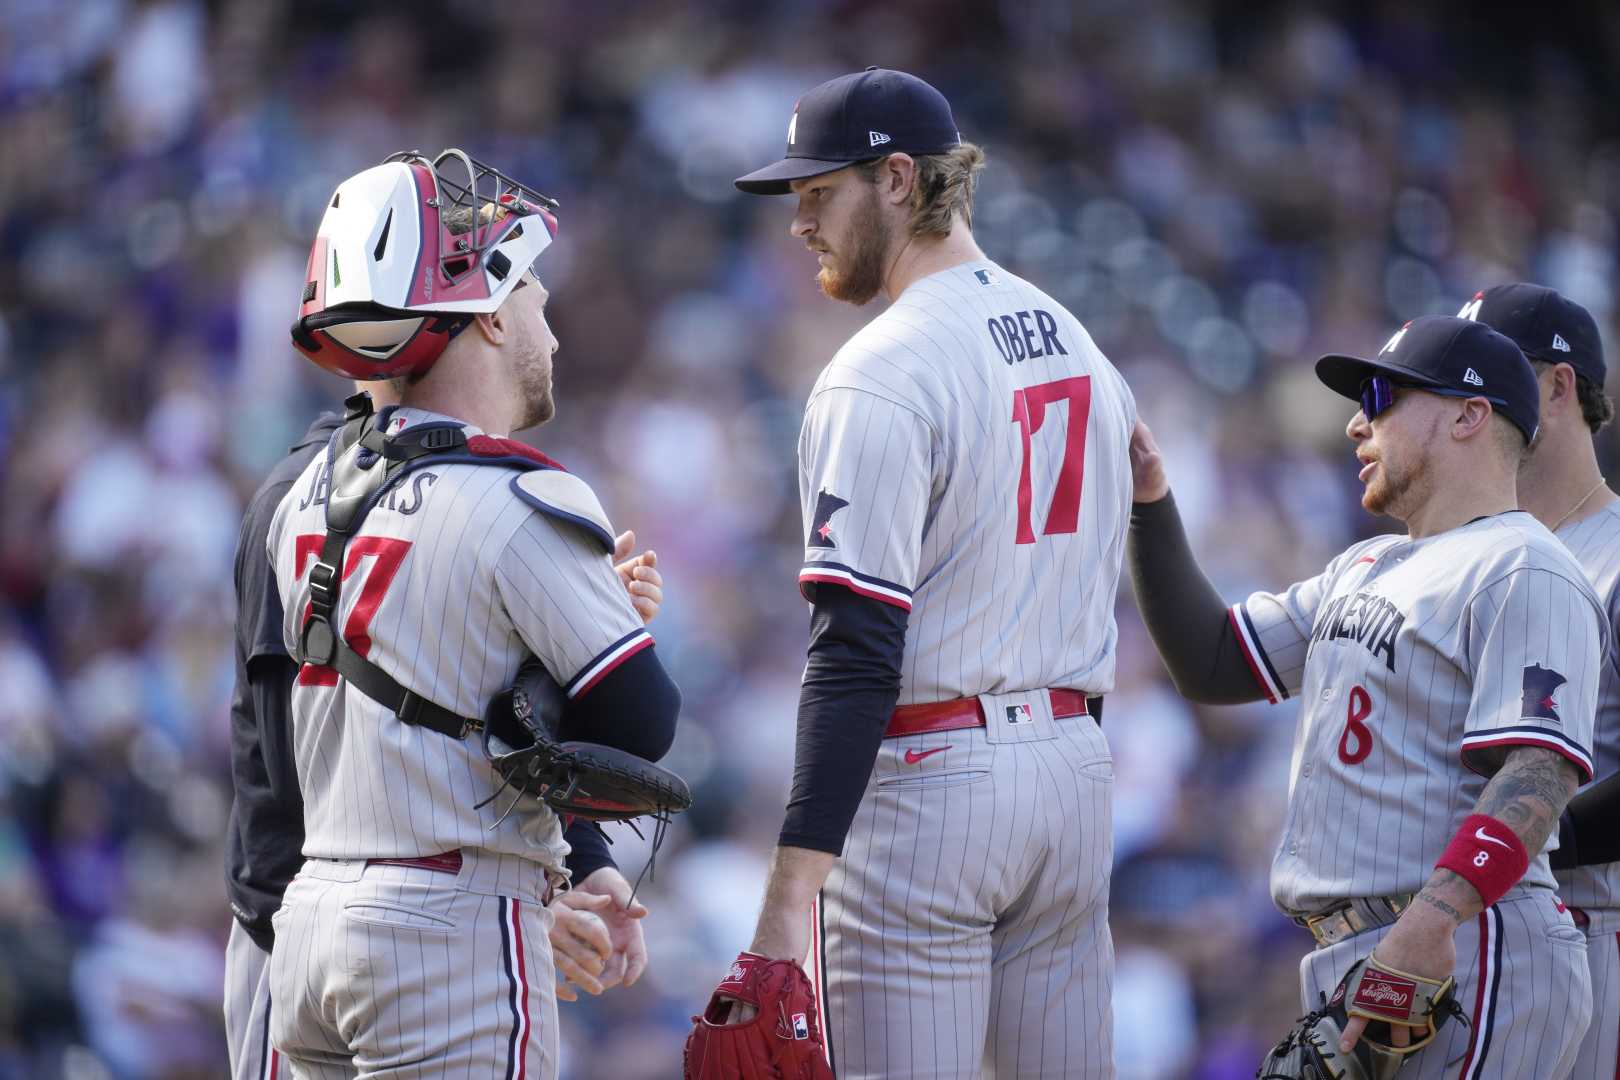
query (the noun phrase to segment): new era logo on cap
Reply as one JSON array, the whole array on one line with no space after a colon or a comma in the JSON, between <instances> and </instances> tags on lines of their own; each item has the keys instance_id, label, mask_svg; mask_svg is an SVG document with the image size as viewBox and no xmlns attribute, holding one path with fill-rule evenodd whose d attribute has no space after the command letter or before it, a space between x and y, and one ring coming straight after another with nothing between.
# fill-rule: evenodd
<instances>
[{"instance_id":1,"label":"new era logo on cap","mask_svg":"<svg viewBox=\"0 0 1620 1080\"><path fill-rule=\"evenodd\" d=\"M892 140L889 135L876 131L869 131L868 134L870 142L870 146L874 147L888 143Z\"/></svg>"},{"instance_id":2,"label":"new era logo on cap","mask_svg":"<svg viewBox=\"0 0 1620 1080\"><path fill-rule=\"evenodd\" d=\"M1465 372L1463 379L1464 382L1470 385L1482 387L1485 385L1484 381L1471 366Z\"/></svg>"},{"instance_id":3,"label":"new era logo on cap","mask_svg":"<svg viewBox=\"0 0 1620 1080\"><path fill-rule=\"evenodd\" d=\"M1480 292L1464 308L1464 316L1484 323L1513 340L1527 358L1548 363L1567 363L1580 375L1598 386L1603 386L1607 375L1600 332L1592 314L1586 308L1551 288L1524 282L1494 286Z\"/></svg>"}]
</instances>

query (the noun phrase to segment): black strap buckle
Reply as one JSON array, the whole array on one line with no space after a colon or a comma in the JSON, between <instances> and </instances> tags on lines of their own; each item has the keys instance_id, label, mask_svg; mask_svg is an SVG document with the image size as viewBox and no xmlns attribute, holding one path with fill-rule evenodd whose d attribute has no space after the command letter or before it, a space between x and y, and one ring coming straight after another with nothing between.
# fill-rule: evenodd
<instances>
[{"instance_id":1,"label":"black strap buckle","mask_svg":"<svg viewBox=\"0 0 1620 1080\"><path fill-rule=\"evenodd\" d=\"M336 568L324 562L317 562L310 572L309 582L311 594L311 603L318 610L324 613L332 612L337 596L336 588L338 579Z\"/></svg>"},{"instance_id":2,"label":"black strap buckle","mask_svg":"<svg viewBox=\"0 0 1620 1080\"><path fill-rule=\"evenodd\" d=\"M312 614L303 629L300 643L302 655L299 660L321 666L331 666L336 652L337 640L330 623L324 615Z\"/></svg>"}]
</instances>

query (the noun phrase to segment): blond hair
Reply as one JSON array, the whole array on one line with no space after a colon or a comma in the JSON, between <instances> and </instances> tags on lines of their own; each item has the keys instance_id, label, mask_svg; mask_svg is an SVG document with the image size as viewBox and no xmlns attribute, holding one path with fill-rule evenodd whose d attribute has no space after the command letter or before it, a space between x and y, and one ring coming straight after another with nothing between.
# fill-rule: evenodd
<instances>
[{"instance_id":1,"label":"blond hair","mask_svg":"<svg viewBox=\"0 0 1620 1080\"><path fill-rule=\"evenodd\" d=\"M986 160L983 150L975 144L964 142L942 154L919 155L915 157L915 181L911 195L908 231L914 238L943 237L950 233L955 215L959 214L970 228L972 223L973 198L979 174ZM857 164L856 170L867 182L876 182L883 159Z\"/></svg>"}]
</instances>

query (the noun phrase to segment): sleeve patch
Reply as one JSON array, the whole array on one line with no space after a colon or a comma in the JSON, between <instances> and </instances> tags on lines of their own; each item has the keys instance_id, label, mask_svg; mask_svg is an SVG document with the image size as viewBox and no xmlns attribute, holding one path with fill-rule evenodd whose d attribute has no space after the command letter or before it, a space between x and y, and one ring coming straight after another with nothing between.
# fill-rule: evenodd
<instances>
[{"instance_id":1,"label":"sleeve patch","mask_svg":"<svg viewBox=\"0 0 1620 1080\"><path fill-rule=\"evenodd\" d=\"M614 535L612 527L599 501L587 483L572 474L555 470L536 470L522 473L512 478L511 488L518 497L539 511L579 526L601 543L607 553L611 554L614 548Z\"/></svg>"},{"instance_id":2,"label":"sleeve patch","mask_svg":"<svg viewBox=\"0 0 1620 1080\"><path fill-rule=\"evenodd\" d=\"M1521 717L1536 718L1561 724L1562 720L1557 711L1558 703L1555 699L1556 691L1568 680L1560 673L1536 664L1524 668L1523 673Z\"/></svg>"},{"instance_id":3,"label":"sleeve patch","mask_svg":"<svg viewBox=\"0 0 1620 1080\"><path fill-rule=\"evenodd\" d=\"M819 492L810 531L806 541L807 547L832 549L838 547L831 519L834 514L850 505L848 501L836 495L824 488Z\"/></svg>"}]
</instances>

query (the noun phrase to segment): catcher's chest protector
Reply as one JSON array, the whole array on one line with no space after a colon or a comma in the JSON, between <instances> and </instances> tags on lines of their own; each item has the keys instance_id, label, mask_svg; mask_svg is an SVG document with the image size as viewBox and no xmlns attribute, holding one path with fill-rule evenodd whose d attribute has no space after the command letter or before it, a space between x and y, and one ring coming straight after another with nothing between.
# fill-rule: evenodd
<instances>
[{"instance_id":1,"label":"catcher's chest protector","mask_svg":"<svg viewBox=\"0 0 1620 1080\"><path fill-rule=\"evenodd\" d=\"M388 410L375 415L369 394L362 392L348 398L345 422L333 435L328 450L331 479L326 511L327 534L310 576L310 612L301 632L297 661L335 668L356 689L392 710L402 722L425 727L459 740L482 727L480 719L463 717L404 688L386 672L353 650L335 629L346 546L394 482L419 467L447 463L498 466L524 474L550 470L566 476L562 467L536 450L516 441L469 433L463 425L452 422L421 423L389 437L385 432ZM612 532L591 499L587 505L552 505L515 481L513 490L539 510L562 516L586 529L611 553L613 546Z\"/></svg>"}]
</instances>

